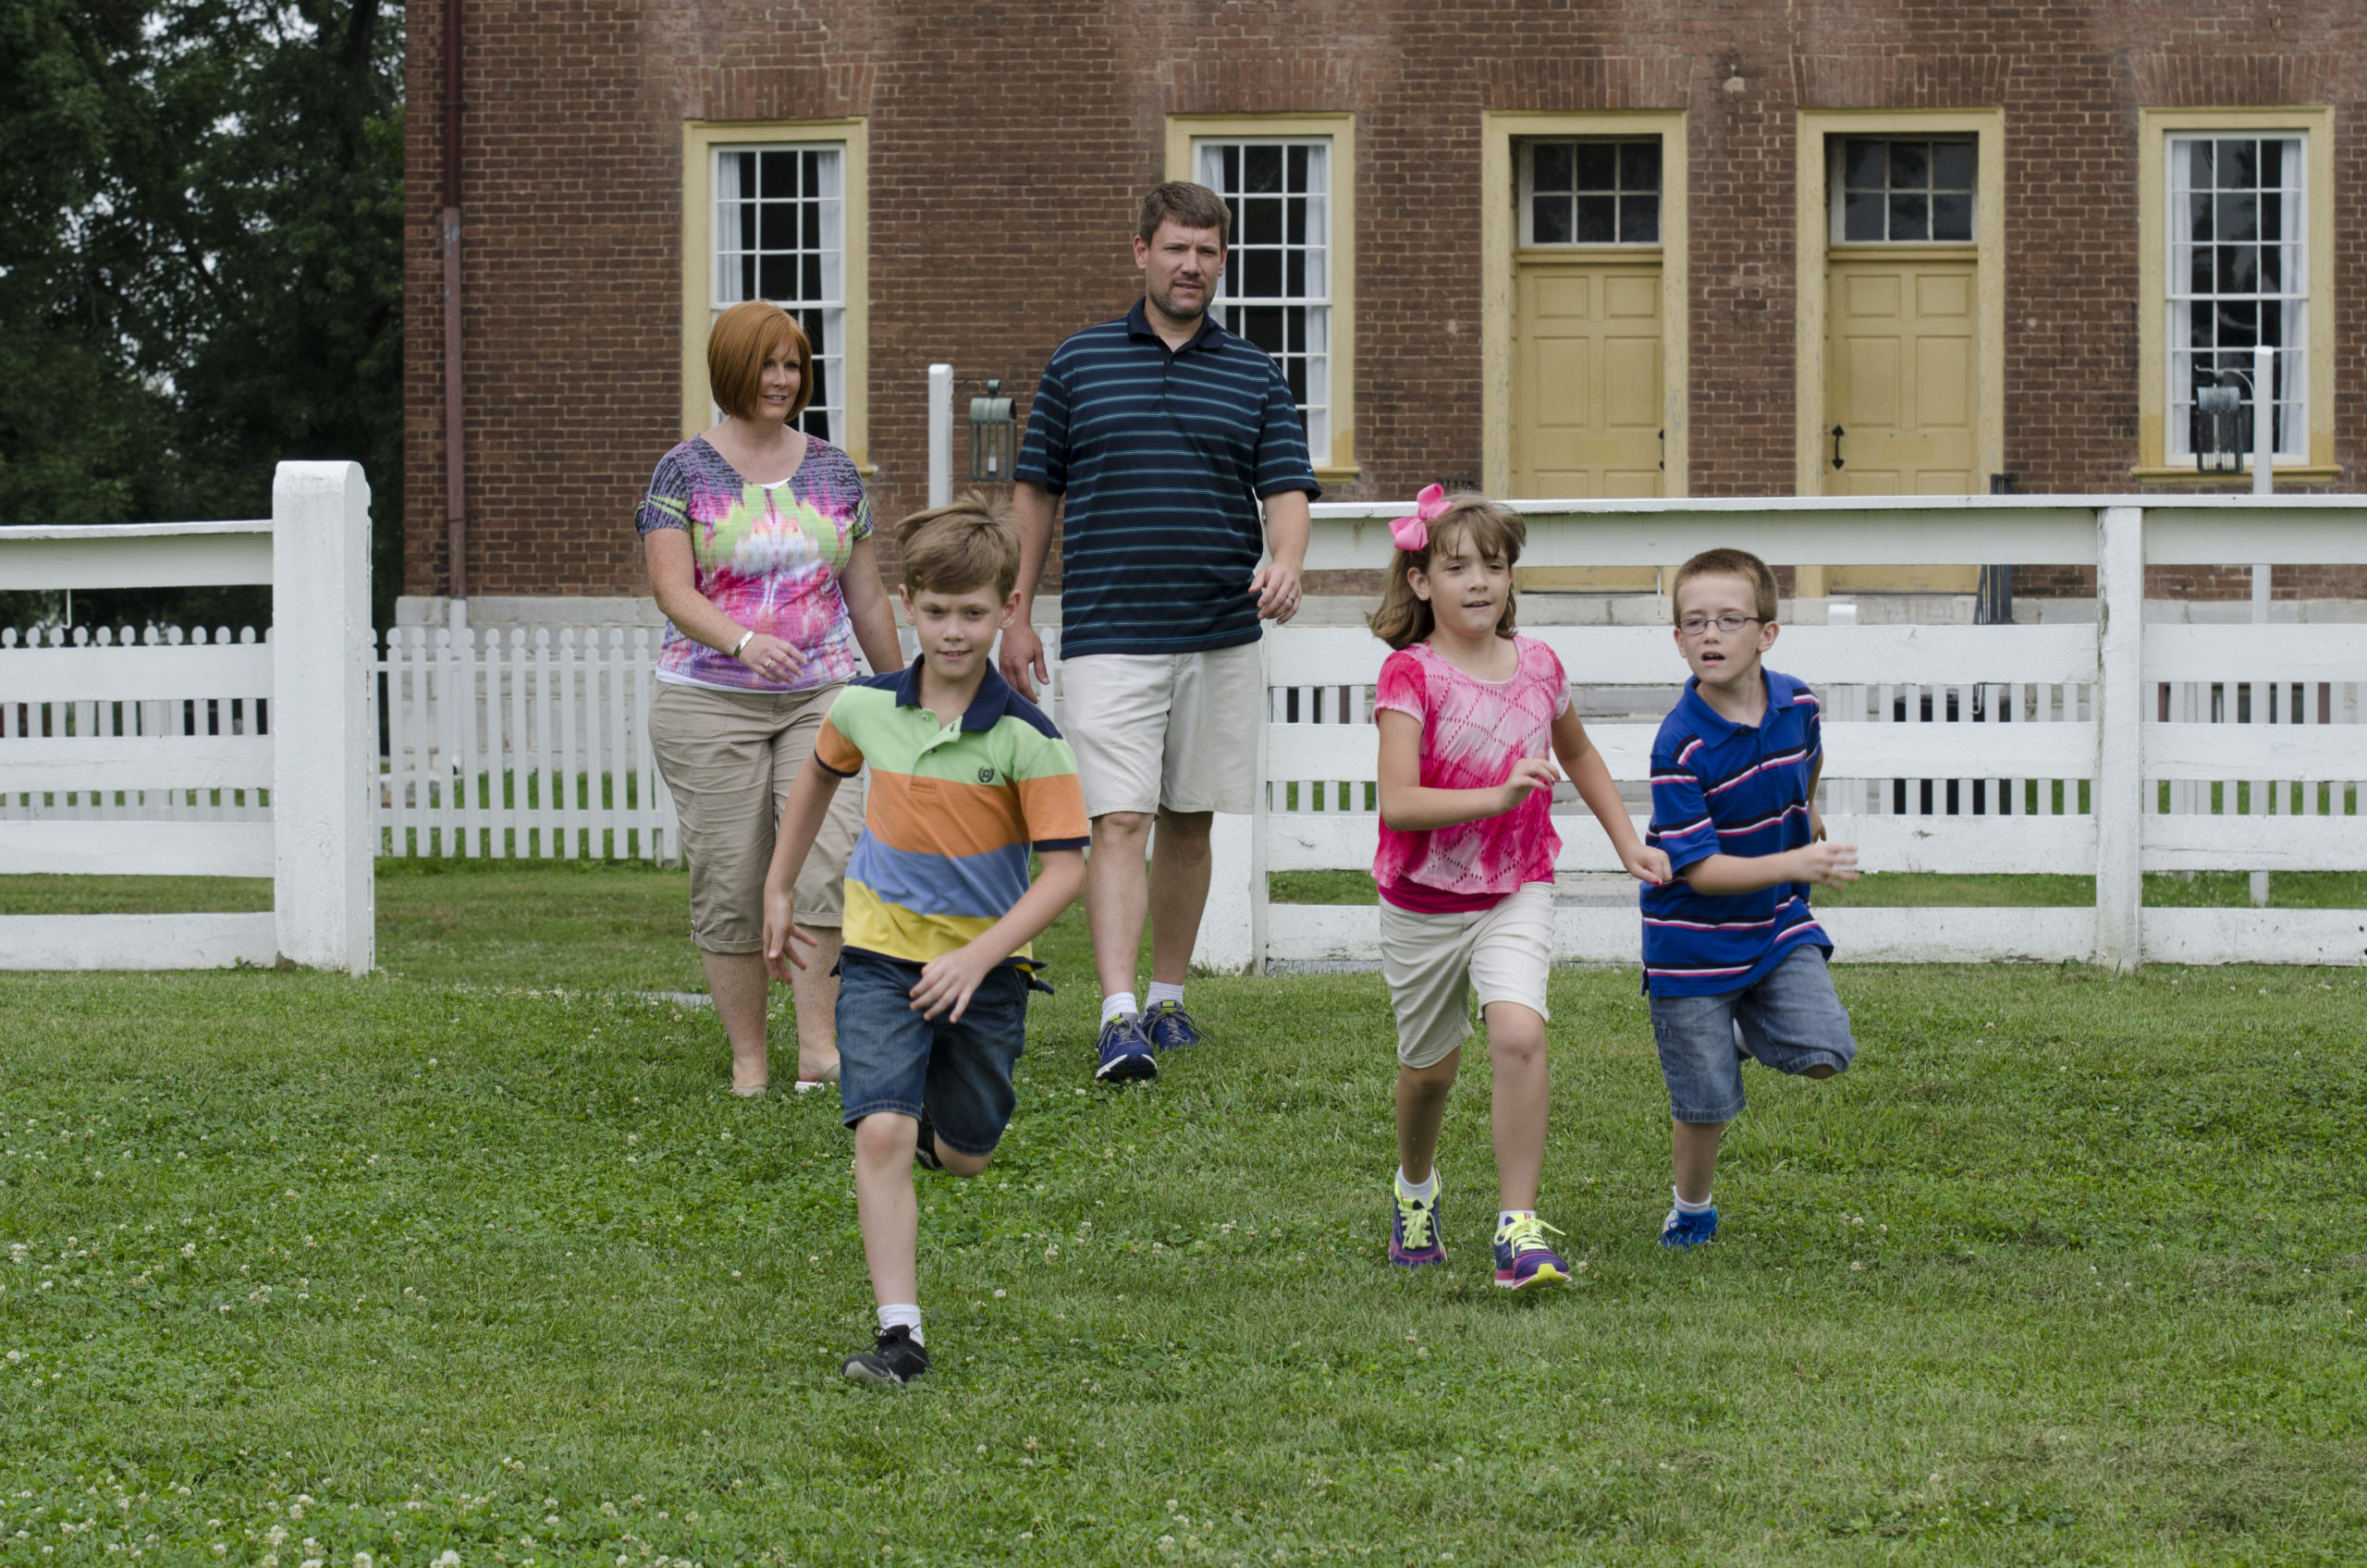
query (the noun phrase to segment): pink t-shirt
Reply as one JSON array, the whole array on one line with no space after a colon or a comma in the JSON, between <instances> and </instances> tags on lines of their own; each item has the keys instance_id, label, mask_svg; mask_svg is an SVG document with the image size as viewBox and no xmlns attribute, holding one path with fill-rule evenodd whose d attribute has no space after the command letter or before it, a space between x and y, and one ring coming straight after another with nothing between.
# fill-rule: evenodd
<instances>
[{"instance_id":1,"label":"pink t-shirt","mask_svg":"<svg viewBox=\"0 0 2367 1568\"><path fill-rule=\"evenodd\" d=\"M1422 723L1418 782L1429 789L1487 789L1502 785L1516 759L1550 757L1551 726L1569 706L1566 675L1555 654L1542 643L1516 636L1517 663L1514 676L1503 681L1485 681L1465 673L1421 642L1390 655L1380 673L1375 706L1412 715ZM1551 822L1551 791L1537 791L1511 812L1447 828L1404 832L1381 824L1373 872L1383 897L1401 907L1429 912L1485 908L1529 882L1551 882L1560 839Z\"/></svg>"}]
</instances>

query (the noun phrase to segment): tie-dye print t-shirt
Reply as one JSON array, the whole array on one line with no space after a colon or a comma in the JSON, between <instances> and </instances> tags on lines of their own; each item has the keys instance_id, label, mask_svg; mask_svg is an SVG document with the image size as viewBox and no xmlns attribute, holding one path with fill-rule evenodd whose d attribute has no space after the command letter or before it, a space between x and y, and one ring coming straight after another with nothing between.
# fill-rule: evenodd
<instances>
[{"instance_id":1,"label":"tie-dye print t-shirt","mask_svg":"<svg viewBox=\"0 0 2367 1568\"><path fill-rule=\"evenodd\" d=\"M1515 672L1504 681L1485 681L1462 671L1424 643L1414 643L1385 659L1379 679L1375 707L1409 714L1422 723L1418 782L1424 788L1463 790L1497 788L1505 782L1516 759L1551 756L1552 724L1569 706L1566 677L1557 656L1543 643L1519 636ZM1487 908L1528 882L1551 882L1560 839L1551 819L1551 791L1535 791L1511 812L1451 827L1407 832L1381 824L1374 873L1382 897L1398 906L1428 913Z\"/></svg>"},{"instance_id":2,"label":"tie-dye print t-shirt","mask_svg":"<svg viewBox=\"0 0 2367 1568\"><path fill-rule=\"evenodd\" d=\"M748 482L701 435L680 444L660 459L635 522L641 535L658 528L683 528L692 539L697 591L742 628L778 637L796 648L806 661L788 682L766 681L727 654L694 642L669 624L664 635L656 678L662 681L730 690L770 692L803 690L845 681L856 673L855 644L839 579L855 545L873 533L868 502L853 461L842 450L809 435L804 460L790 480L769 486Z\"/></svg>"}]
</instances>

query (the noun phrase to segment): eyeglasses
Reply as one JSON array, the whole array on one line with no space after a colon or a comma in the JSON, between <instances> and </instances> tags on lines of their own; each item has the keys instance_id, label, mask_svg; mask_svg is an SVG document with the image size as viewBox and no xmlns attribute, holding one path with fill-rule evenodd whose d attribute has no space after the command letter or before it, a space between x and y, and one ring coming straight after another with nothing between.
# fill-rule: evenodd
<instances>
[{"instance_id":1,"label":"eyeglasses","mask_svg":"<svg viewBox=\"0 0 2367 1568\"><path fill-rule=\"evenodd\" d=\"M1721 632L1729 635L1736 634L1746 624L1763 623L1764 618L1730 612L1712 618L1699 614L1687 616L1677 622L1678 630L1687 637L1700 637L1713 623Z\"/></svg>"}]
</instances>

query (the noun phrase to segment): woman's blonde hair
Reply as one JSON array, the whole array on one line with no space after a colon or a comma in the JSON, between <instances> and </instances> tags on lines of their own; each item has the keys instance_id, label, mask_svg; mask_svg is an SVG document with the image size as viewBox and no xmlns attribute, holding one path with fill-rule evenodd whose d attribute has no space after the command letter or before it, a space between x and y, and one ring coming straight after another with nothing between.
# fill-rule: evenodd
<instances>
[{"instance_id":1,"label":"woman's blonde hair","mask_svg":"<svg viewBox=\"0 0 2367 1568\"><path fill-rule=\"evenodd\" d=\"M1432 634L1436 622L1430 605L1414 593L1407 574L1416 569L1428 574L1432 558L1453 541L1464 540L1479 557L1502 557L1508 565L1516 564L1526 538L1525 523L1518 514L1481 496L1465 492L1450 497L1447 510L1428 525L1428 539L1422 550L1396 550L1380 606L1367 617L1372 632L1394 649L1402 649ZM1516 623L1516 594L1510 591L1495 631L1498 637L1513 638Z\"/></svg>"},{"instance_id":2,"label":"woman's blonde hair","mask_svg":"<svg viewBox=\"0 0 2367 1568\"><path fill-rule=\"evenodd\" d=\"M800 381L786 417L793 423L811 400L814 381L810 341L793 317L782 307L764 300L750 300L730 307L715 320L708 337L707 361L711 393L715 405L728 416L744 419L755 418L766 360L783 347L792 349Z\"/></svg>"}]
</instances>

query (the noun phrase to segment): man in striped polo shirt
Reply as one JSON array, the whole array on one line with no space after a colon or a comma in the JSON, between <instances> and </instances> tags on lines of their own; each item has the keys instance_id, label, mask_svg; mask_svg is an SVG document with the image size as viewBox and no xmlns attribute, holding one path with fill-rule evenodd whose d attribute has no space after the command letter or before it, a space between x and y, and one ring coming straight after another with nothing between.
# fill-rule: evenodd
<instances>
[{"instance_id":1,"label":"man in striped polo shirt","mask_svg":"<svg viewBox=\"0 0 2367 1568\"><path fill-rule=\"evenodd\" d=\"M1000 669L1030 697L1049 672L1030 613L1059 501L1063 501L1060 721L1074 750L1093 832L1085 897L1104 1006L1097 1075L1109 1082L1156 1077L1155 1053L1202 1038L1183 1007L1183 991L1209 886L1211 814L1252 811L1264 691L1257 646L1263 619L1287 620L1297 611L1311 501L1318 493L1294 395L1273 357L1218 325L1208 312L1224 267L1231 216L1221 198L1203 186L1175 182L1155 188L1141 203L1134 250L1146 294L1122 318L1078 332L1054 352L1037 386L1013 503L1024 543L1020 610L1003 629ZM1135 965L1147 916L1154 943L1147 1007L1135 1001Z\"/></svg>"},{"instance_id":2,"label":"man in striped polo shirt","mask_svg":"<svg viewBox=\"0 0 2367 1568\"><path fill-rule=\"evenodd\" d=\"M1762 654L1777 641L1777 584L1768 566L1748 552L1722 548L1698 554L1678 569L1672 589L1678 647L1694 676L1659 730L1651 753L1652 819L1646 843L1664 850L1674 876L1642 891L1644 988L1672 1107L1674 1204L1661 1231L1664 1247L1707 1243L1717 1231L1711 1187L1720 1136L1745 1107L1740 1063L1751 1059L1787 1073L1825 1079L1848 1067L1856 1047L1825 963L1832 945L1809 908L1809 885L1841 885L1857 879L1855 847L1827 843L1813 800L1822 762L1818 699L1801 680L1763 668Z\"/></svg>"}]
</instances>

